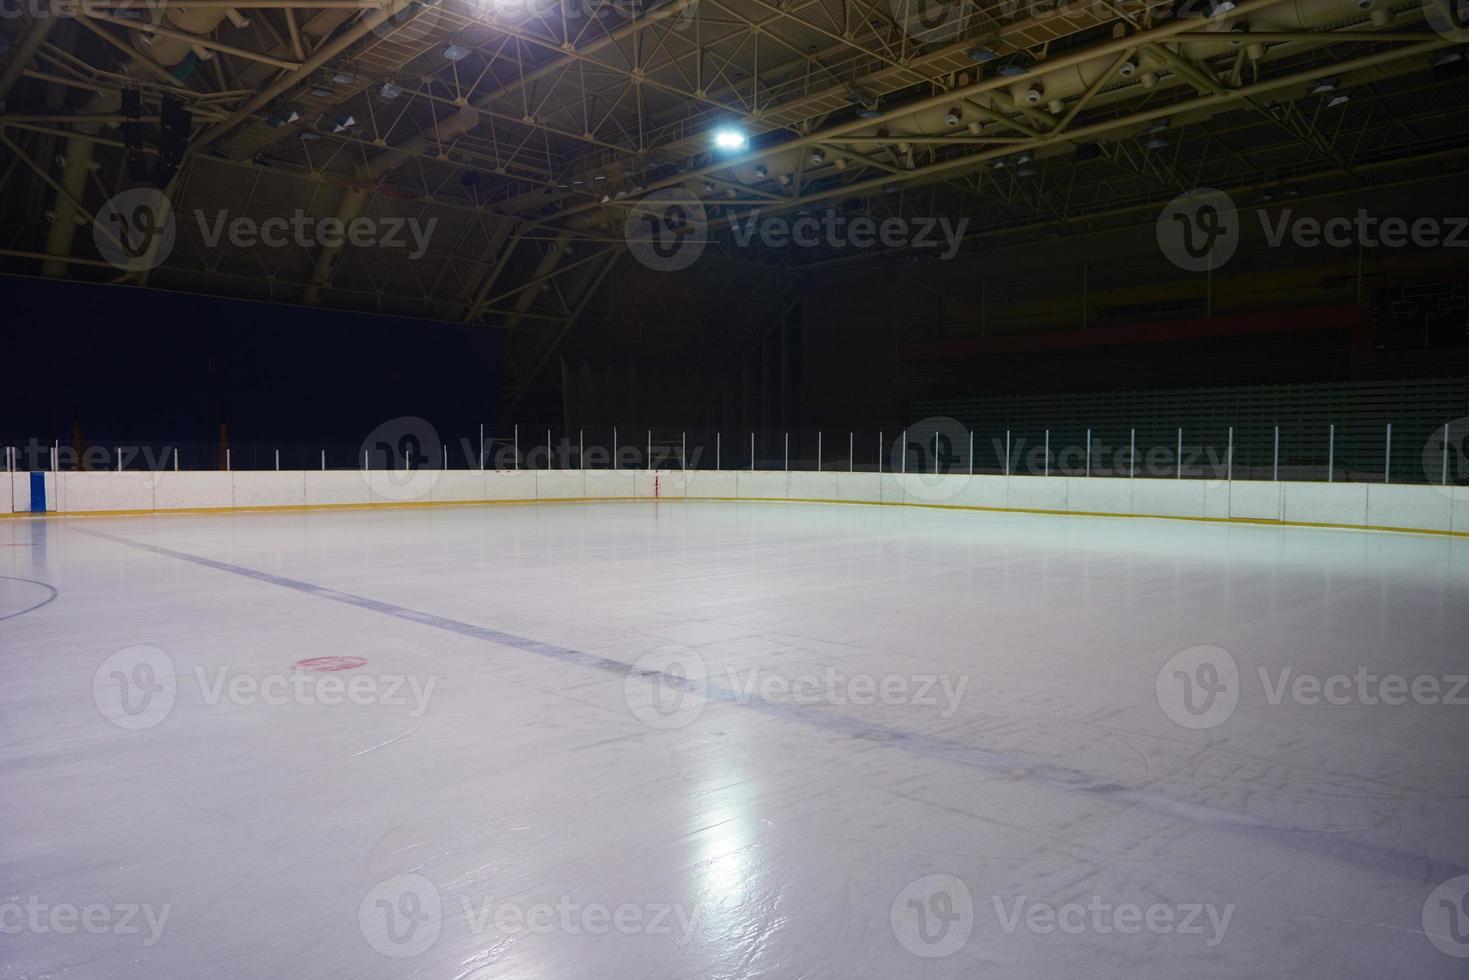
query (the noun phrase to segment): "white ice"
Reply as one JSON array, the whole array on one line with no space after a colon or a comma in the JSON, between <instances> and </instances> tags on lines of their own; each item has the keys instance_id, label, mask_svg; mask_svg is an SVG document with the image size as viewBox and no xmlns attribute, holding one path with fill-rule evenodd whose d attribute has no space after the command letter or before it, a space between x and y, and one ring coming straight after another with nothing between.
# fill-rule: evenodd
<instances>
[{"instance_id":1,"label":"white ice","mask_svg":"<svg viewBox=\"0 0 1469 980\"><path fill-rule=\"evenodd\" d=\"M0 976L33 978L1054 977L1447 977L1468 975L1469 813L1469 689L1453 689L1469 665L1469 540L1406 534L830 505L684 502L0 521ZM1301 678L1379 677L1332 688L1340 705L1291 686ZM1405 704L1371 703L1394 673L1421 685ZM314 657L362 657L356 669L307 673L293 665Z\"/></svg>"}]
</instances>

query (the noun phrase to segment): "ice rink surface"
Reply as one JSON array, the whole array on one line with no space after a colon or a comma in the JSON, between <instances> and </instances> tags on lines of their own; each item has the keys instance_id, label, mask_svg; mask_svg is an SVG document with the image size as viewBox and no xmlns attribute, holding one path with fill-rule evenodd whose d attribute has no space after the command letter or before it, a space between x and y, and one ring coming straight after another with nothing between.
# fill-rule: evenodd
<instances>
[{"instance_id":1,"label":"ice rink surface","mask_svg":"<svg viewBox=\"0 0 1469 980\"><path fill-rule=\"evenodd\" d=\"M1408 534L831 505L683 502L0 521L0 977L343 978L1464 977L1469 972L1469 744L1469 559L1469 540Z\"/></svg>"}]
</instances>

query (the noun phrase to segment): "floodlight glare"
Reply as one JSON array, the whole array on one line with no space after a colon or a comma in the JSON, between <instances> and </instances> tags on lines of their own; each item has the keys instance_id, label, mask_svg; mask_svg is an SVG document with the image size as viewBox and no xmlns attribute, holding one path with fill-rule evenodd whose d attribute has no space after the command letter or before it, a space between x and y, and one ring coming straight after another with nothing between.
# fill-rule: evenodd
<instances>
[{"instance_id":1,"label":"floodlight glare","mask_svg":"<svg viewBox=\"0 0 1469 980\"><path fill-rule=\"evenodd\" d=\"M722 150L739 150L747 147L748 139L744 132L731 128L722 128L714 131L713 138L715 147Z\"/></svg>"}]
</instances>

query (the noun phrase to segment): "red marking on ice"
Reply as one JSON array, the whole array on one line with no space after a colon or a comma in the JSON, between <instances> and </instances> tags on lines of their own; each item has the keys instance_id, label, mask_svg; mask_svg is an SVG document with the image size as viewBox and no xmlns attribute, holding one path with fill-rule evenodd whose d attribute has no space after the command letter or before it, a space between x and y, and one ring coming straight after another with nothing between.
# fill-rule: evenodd
<instances>
[{"instance_id":1,"label":"red marking on ice","mask_svg":"<svg viewBox=\"0 0 1469 980\"><path fill-rule=\"evenodd\" d=\"M294 664L294 668L311 672L334 672L355 669L364 665L368 662L365 658L350 656L324 656L301 660Z\"/></svg>"}]
</instances>

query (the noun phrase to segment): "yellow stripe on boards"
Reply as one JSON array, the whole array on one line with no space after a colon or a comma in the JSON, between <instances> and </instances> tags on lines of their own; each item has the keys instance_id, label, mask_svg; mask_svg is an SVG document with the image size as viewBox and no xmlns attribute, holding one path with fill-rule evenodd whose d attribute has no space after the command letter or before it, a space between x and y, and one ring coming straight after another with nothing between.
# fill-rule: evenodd
<instances>
[{"instance_id":1,"label":"yellow stripe on boards","mask_svg":"<svg viewBox=\"0 0 1469 980\"><path fill-rule=\"evenodd\" d=\"M1185 521L1205 523L1406 533L1469 538L1469 531L1280 520L1257 518L1132 514L1028 508L1009 508L898 501L869 501L814 498L677 497L593 497L389 502L228 507L56 512L38 515L27 512L0 514L0 519L48 519L53 518L280 513L343 510L415 509L446 507L521 506L540 504L594 503L605 502L667 503L691 500L744 503L801 503L870 506L895 506L942 510L1043 515Z\"/></svg>"}]
</instances>

